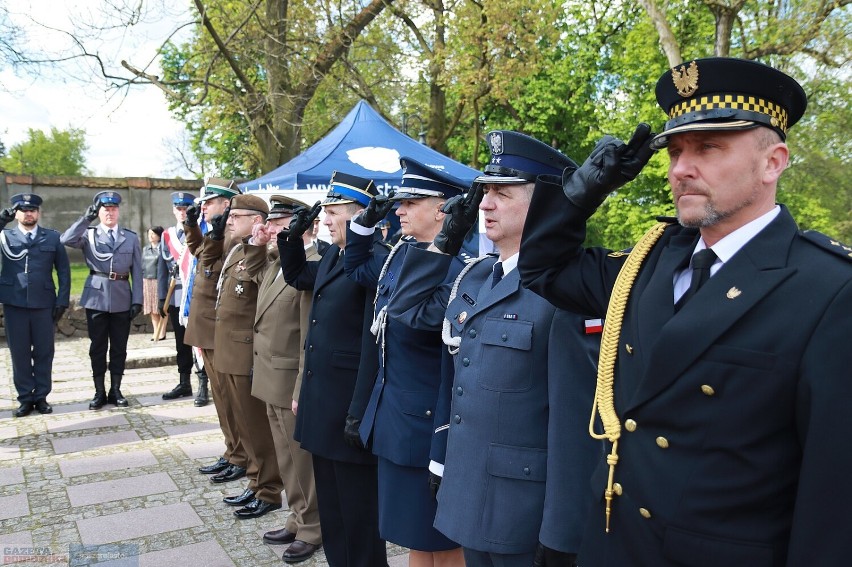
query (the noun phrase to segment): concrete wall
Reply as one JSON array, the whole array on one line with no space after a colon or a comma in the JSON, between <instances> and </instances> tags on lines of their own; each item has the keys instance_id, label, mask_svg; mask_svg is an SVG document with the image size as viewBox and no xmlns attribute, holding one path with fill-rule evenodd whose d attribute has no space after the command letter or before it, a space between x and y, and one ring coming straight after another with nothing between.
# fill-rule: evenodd
<instances>
[{"instance_id":1,"label":"concrete wall","mask_svg":"<svg viewBox=\"0 0 852 567\"><path fill-rule=\"evenodd\" d=\"M153 178L112 178L17 175L0 173L0 209L9 206L11 196L18 193L35 193L43 198L40 222L42 226L62 232L80 217L92 202L94 195L101 191L114 190L122 196L119 224L136 232L143 243L147 241L146 233L148 228L155 225L167 227L175 223L169 193L176 191L185 191L198 195L203 184L202 180L161 179ZM68 249L71 262L82 262L82 256L78 250Z\"/></svg>"}]
</instances>

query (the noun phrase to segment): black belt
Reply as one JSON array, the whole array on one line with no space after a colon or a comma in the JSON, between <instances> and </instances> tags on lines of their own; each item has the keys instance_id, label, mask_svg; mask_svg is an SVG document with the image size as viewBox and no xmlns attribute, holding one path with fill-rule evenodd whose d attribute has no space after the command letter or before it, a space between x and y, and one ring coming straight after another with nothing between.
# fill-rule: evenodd
<instances>
[{"instance_id":1,"label":"black belt","mask_svg":"<svg viewBox=\"0 0 852 567\"><path fill-rule=\"evenodd\" d=\"M96 275L106 277L110 280L128 280L130 276L129 273L103 272L96 271L94 270L90 270L90 275Z\"/></svg>"}]
</instances>

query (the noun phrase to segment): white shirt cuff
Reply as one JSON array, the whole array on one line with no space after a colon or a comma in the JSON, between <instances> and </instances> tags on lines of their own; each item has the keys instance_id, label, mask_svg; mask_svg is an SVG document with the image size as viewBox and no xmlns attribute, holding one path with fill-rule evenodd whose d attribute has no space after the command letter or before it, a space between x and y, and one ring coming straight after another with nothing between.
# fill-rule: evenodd
<instances>
[{"instance_id":1,"label":"white shirt cuff","mask_svg":"<svg viewBox=\"0 0 852 567\"><path fill-rule=\"evenodd\" d=\"M434 461L430 461L428 468L429 471L438 476L443 477L444 465L440 463Z\"/></svg>"},{"instance_id":2,"label":"white shirt cuff","mask_svg":"<svg viewBox=\"0 0 852 567\"><path fill-rule=\"evenodd\" d=\"M375 227L364 227L356 222L352 221L350 223L350 229L355 233L362 236L369 236L375 233Z\"/></svg>"}]
</instances>

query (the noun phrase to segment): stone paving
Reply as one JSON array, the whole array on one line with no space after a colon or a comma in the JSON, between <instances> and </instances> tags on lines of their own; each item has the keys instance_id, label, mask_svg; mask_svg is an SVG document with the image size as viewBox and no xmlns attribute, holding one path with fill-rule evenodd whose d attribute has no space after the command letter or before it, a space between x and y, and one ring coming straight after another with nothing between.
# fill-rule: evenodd
<instances>
[{"instance_id":1,"label":"stone paving","mask_svg":"<svg viewBox=\"0 0 852 567\"><path fill-rule=\"evenodd\" d=\"M212 404L196 409L190 397L166 402L160 396L177 383L172 334L160 343L150 343L148 334L131 334L128 352L128 368L121 388L131 407L122 409L109 405L97 411L87 410L93 391L88 355L88 338L58 339L54 363L53 390L48 399L55 411L49 415L32 414L23 418L11 417L17 405L9 354L4 340L0 346L0 564L54 566L161 567L196 565L207 567L248 567L283 564L281 557L284 547L264 545L259 537L266 531L283 526L286 509L252 520L236 520L232 508L220 502L224 496L238 494L245 488L246 480L215 486L195 469L216 459L225 448ZM389 567L407 566L407 550L388 544ZM300 565L307 567L328 565L321 551Z\"/></svg>"}]
</instances>

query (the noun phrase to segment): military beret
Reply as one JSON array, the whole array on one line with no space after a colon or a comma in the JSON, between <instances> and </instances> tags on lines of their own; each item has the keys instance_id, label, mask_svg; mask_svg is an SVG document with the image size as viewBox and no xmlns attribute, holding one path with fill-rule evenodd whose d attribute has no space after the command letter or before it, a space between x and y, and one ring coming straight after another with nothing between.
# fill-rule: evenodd
<instances>
[{"instance_id":1,"label":"military beret","mask_svg":"<svg viewBox=\"0 0 852 567\"><path fill-rule=\"evenodd\" d=\"M259 196L248 194L240 194L233 197L230 202L230 209L241 209L255 211L265 216L269 214L269 208L265 200Z\"/></svg>"}]
</instances>

